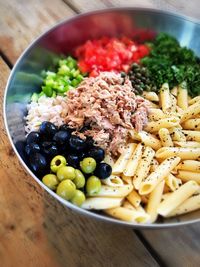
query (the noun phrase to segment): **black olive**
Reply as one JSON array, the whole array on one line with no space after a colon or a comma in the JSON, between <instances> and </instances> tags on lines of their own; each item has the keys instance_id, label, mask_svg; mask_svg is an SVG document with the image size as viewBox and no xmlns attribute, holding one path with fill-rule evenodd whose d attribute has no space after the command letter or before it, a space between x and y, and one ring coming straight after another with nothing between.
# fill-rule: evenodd
<instances>
[{"instance_id":1,"label":"black olive","mask_svg":"<svg viewBox=\"0 0 200 267\"><path fill-rule=\"evenodd\" d=\"M86 139L85 143L86 141L86 146L85 147L87 150L93 147L94 145L94 141L92 137L91 136L87 136Z\"/></svg>"},{"instance_id":2,"label":"black olive","mask_svg":"<svg viewBox=\"0 0 200 267\"><path fill-rule=\"evenodd\" d=\"M54 141L59 145L67 144L71 135L69 131L62 131L64 130L60 131L62 130L59 131L54 135L53 140Z\"/></svg>"},{"instance_id":3,"label":"black olive","mask_svg":"<svg viewBox=\"0 0 200 267\"><path fill-rule=\"evenodd\" d=\"M48 171L46 158L41 154L40 153L36 153L32 155L31 154L30 161L30 166L33 171L35 174L40 176L45 174Z\"/></svg>"},{"instance_id":4,"label":"black olive","mask_svg":"<svg viewBox=\"0 0 200 267\"><path fill-rule=\"evenodd\" d=\"M29 143L31 144L27 144L25 147L25 152L28 156L32 156L30 155L34 153L39 153L40 151L40 146L36 143Z\"/></svg>"},{"instance_id":5,"label":"black olive","mask_svg":"<svg viewBox=\"0 0 200 267\"><path fill-rule=\"evenodd\" d=\"M38 132L32 131L34 132L30 132L27 137L26 140L27 144L34 143L39 143L40 141L40 133Z\"/></svg>"},{"instance_id":6,"label":"black olive","mask_svg":"<svg viewBox=\"0 0 200 267\"><path fill-rule=\"evenodd\" d=\"M88 153L85 151L79 151L77 154L80 160L80 161L87 157L88 157Z\"/></svg>"},{"instance_id":7,"label":"black olive","mask_svg":"<svg viewBox=\"0 0 200 267\"><path fill-rule=\"evenodd\" d=\"M60 126L59 130L62 131L68 131L69 133L73 133L72 132L77 130L75 129L70 127L66 124L64 124Z\"/></svg>"},{"instance_id":8,"label":"black olive","mask_svg":"<svg viewBox=\"0 0 200 267\"><path fill-rule=\"evenodd\" d=\"M71 166L75 168L79 168L79 163L80 161L78 155L72 154L70 154L67 158L67 163L70 167Z\"/></svg>"},{"instance_id":9,"label":"black olive","mask_svg":"<svg viewBox=\"0 0 200 267\"><path fill-rule=\"evenodd\" d=\"M25 153L25 149L26 143L27 142L23 141L20 140L16 142L15 146L17 150L21 157L28 166L27 157Z\"/></svg>"},{"instance_id":10,"label":"black olive","mask_svg":"<svg viewBox=\"0 0 200 267\"><path fill-rule=\"evenodd\" d=\"M50 158L51 156L51 158L57 155L58 155L58 148L55 142L45 141L41 143L41 152L43 153Z\"/></svg>"},{"instance_id":11,"label":"black olive","mask_svg":"<svg viewBox=\"0 0 200 267\"><path fill-rule=\"evenodd\" d=\"M88 155L90 157L94 158L97 162L101 162L104 158L105 157L105 153L103 149L101 147L97 147L97 146L89 150Z\"/></svg>"},{"instance_id":12,"label":"black olive","mask_svg":"<svg viewBox=\"0 0 200 267\"><path fill-rule=\"evenodd\" d=\"M40 132L42 135L44 139L48 140L52 138L53 138L53 137L56 133L58 131L58 127L53 124L53 123L46 121L42 122L42 123L40 127Z\"/></svg>"},{"instance_id":13,"label":"black olive","mask_svg":"<svg viewBox=\"0 0 200 267\"><path fill-rule=\"evenodd\" d=\"M98 178L103 179L107 178L111 175L112 171L112 167L109 164L105 163L99 163L96 168L95 170L95 174Z\"/></svg>"},{"instance_id":14,"label":"black olive","mask_svg":"<svg viewBox=\"0 0 200 267\"><path fill-rule=\"evenodd\" d=\"M79 151L84 149L86 145L86 140L81 139L80 137L75 135L71 135L70 139L69 140L69 144L71 149L74 150Z\"/></svg>"}]
</instances>

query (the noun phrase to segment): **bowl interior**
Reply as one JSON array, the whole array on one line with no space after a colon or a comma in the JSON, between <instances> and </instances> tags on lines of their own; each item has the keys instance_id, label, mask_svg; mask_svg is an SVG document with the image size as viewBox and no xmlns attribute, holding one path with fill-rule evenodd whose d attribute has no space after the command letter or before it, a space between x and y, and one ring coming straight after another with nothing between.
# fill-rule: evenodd
<instances>
[{"instance_id":1,"label":"bowl interior","mask_svg":"<svg viewBox=\"0 0 200 267\"><path fill-rule=\"evenodd\" d=\"M72 18L57 25L41 36L33 43L29 46L17 62L10 76L5 95L5 121L9 137L14 148L22 162L26 162L26 158L22 152L21 141L25 139L24 123L25 125L24 117L26 114L26 106L30 99L31 94L39 89L42 83L42 78L41 73L43 69L48 69L55 64L59 55L73 53L74 48L81 44L86 40L106 36L126 36L131 37L139 41L150 40L159 32L165 32L174 36L180 41L181 45L186 46L194 50L197 55L200 56L200 24L183 17L168 13L146 9L123 8L93 12ZM162 227L173 226L192 222L200 220L200 210L186 215L171 219L163 220L153 225L153 227ZM66 205L86 214L92 214L96 217L105 217L105 216L81 210L67 202L62 200L49 190L48 191ZM137 227L148 227L148 225L137 225ZM36 179L32 172L27 168L30 174ZM110 219L105 219L111 221L115 222L118 220ZM130 225L129 223L121 222L121 224ZM41 182L42 187L46 188Z\"/></svg>"}]
</instances>

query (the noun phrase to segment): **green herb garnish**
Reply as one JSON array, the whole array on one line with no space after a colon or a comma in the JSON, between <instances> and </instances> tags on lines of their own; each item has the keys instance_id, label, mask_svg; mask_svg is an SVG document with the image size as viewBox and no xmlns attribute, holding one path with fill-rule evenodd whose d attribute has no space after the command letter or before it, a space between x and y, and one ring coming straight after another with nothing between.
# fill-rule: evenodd
<instances>
[{"instance_id":1,"label":"green herb garnish","mask_svg":"<svg viewBox=\"0 0 200 267\"><path fill-rule=\"evenodd\" d=\"M151 78L152 83L157 87L157 91L161 88L162 84L167 82L171 88L178 85L184 81L187 85L188 92L191 96L195 96L200 94L200 68L199 59L197 58L192 50L185 47L181 47L178 41L173 37L165 33L159 33L154 42L150 44L151 48L150 55L140 60L142 64L147 67Z\"/></svg>"}]
</instances>

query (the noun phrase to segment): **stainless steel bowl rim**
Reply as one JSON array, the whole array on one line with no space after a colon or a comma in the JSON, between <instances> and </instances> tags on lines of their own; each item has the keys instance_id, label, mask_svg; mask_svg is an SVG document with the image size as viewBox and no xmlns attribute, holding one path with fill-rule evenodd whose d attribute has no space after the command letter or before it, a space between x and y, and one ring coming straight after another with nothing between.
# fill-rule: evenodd
<instances>
[{"instance_id":1,"label":"stainless steel bowl rim","mask_svg":"<svg viewBox=\"0 0 200 267\"><path fill-rule=\"evenodd\" d=\"M160 14L173 16L189 21L196 24L200 24L200 20L192 18L191 17L172 12L149 8L137 7L116 7L114 8L106 8L75 15L68 19L64 19L57 23L41 34L27 47L17 60L9 76L6 86L4 94L3 107L3 114L5 127L8 137L13 149L22 165L26 171L30 174L39 185L43 188L54 198L70 209L75 211L83 215L91 217L102 221L116 224L139 229L156 229L171 228L188 225L200 222L200 218L193 220L181 222L165 223L164 224L160 223L147 224L141 223L134 223L123 221L118 220L107 216L98 214L91 211L85 210L70 203L59 196L40 181L25 164L17 150L12 140L8 127L6 116L6 100L8 88L11 80L14 74L18 64L26 55L37 42L47 34L63 24L78 19L76 18L87 16L93 14L98 14L112 11L127 10L141 11L153 13L158 13Z\"/></svg>"}]
</instances>

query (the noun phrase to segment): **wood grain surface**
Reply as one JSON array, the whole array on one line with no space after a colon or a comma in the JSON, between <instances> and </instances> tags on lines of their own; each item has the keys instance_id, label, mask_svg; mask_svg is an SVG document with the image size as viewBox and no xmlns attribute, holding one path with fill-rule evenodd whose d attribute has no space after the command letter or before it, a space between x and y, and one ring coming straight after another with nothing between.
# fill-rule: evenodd
<instances>
[{"instance_id":1,"label":"wood grain surface","mask_svg":"<svg viewBox=\"0 0 200 267\"><path fill-rule=\"evenodd\" d=\"M179 13L199 19L200 17L200 9L198 8L199 4L199 0L193 0L191 1L183 0L132 0L100 0L63 0L77 11L80 12L85 12L91 10L110 7L116 7L125 6L132 7L130 6L139 7L144 7L157 9L161 9L167 11L171 11Z\"/></svg>"},{"instance_id":2,"label":"wood grain surface","mask_svg":"<svg viewBox=\"0 0 200 267\"><path fill-rule=\"evenodd\" d=\"M23 266L56 267L64 266L71 267L125 266L173 266L180 267L184 266L199 267L200 237L199 224L170 230L150 231L141 231L138 236L130 229L96 221L79 215L64 207L45 192L39 186L22 167L11 147L4 129L2 109L4 90L10 70L8 66L14 64L20 54L32 40L42 32L61 20L74 15L74 14L96 9L117 6L144 6L152 8L160 8L177 12L181 12L187 15L199 18L200 14L198 7L198 1L152 0L131 0L127 1L119 0L56 0L52 1L44 0L12 0L6 1L0 0L0 53L1 57L0 62L0 182L0 266L5 267Z\"/></svg>"},{"instance_id":3,"label":"wood grain surface","mask_svg":"<svg viewBox=\"0 0 200 267\"><path fill-rule=\"evenodd\" d=\"M18 57L27 46L38 36L43 32L61 20L69 17L75 14L62 0L53 0L51 3L47 0L14 0L4 1L0 0L0 48L1 52L5 54L12 64L14 63Z\"/></svg>"}]
</instances>

